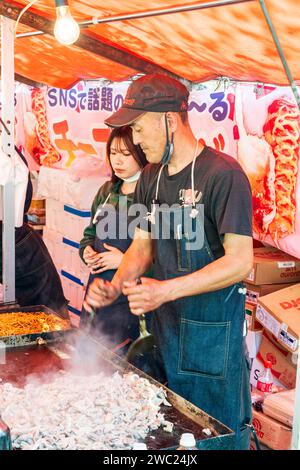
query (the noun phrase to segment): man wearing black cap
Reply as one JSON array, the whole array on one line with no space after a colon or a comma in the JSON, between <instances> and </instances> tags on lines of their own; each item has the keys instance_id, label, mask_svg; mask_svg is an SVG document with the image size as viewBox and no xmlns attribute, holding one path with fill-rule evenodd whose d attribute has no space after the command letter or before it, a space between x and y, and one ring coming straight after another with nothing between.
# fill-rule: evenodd
<instances>
[{"instance_id":1,"label":"man wearing black cap","mask_svg":"<svg viewBox=\"0 0 300 470\"><path fill-rule=\"evenodd\" d=\"M112 127L127 125L132 126L134 143L140 145L151 164L144 169L136 189L135 202L147 206L147 223L136 229L135 238L111 283L105 285L99 280L91 286L87 298L86 309L108 305L122 292L128 296L131 312L137 316L153 310L153 331L170 388L234 430L236 434L235 449L248 449L251 408L248 366L245 355L243 334L245 289L241 283L252 268L251 190L248 180L237 162L231 157L199 143L193 135L187 116L189 92L183 84L165 75L154 74L139 78L130 85L122 108L107 119L106 124ZM142 278L142 283L138 286L135 280L147 270L154 258L154 279Z\"/></svg>"}]
</instances>

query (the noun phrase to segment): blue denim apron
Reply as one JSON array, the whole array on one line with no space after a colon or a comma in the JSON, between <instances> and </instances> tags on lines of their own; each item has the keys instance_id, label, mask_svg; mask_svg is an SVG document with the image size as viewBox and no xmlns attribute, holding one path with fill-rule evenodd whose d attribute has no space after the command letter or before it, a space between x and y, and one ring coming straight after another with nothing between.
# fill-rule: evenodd
<instances>
[{"instance_id":1,"label":"blue denim apron","mask_svg":"<svg viewBox=\"0 0 300 470\"><path fill-rule=\"evenodd\" d=\"M166 374L169 388L177 393L229 427L236 433L235 449L249 449L250 430L247 425L251 419L251 404L249 378L249 366L246 358L243 332L245 295L240 282L224 289L184 298L164 304L153 313L153 331ZM156 228L155 224L152 228L155 234L155 253L154 276L158 281L187 275L202 268L215 260L205 234L202 248L190 251L188 244L192 237L185 226L182 234L180 225L174 228L170 223L170 239L162 239L161 227ZM191 207L172 209L174 217L190 215ZM170 209L160 208L158 210L163 220L170 215ZM198 230L199 217L195 218L191 230Z\"/></svg>"},{"instance_id":2,"label":"blue denim apron","mask_svg":"<svg viewBox=\"0 0 300 470\"><path fill-rule=\"evenodd\" d=\"M107 307L96 310L93 326L99 333L107 336L109 340L117 352L124 353L128 348L131 342L139 336L139 324L137 316L131 314L127 298L122 293L115 302ZM116 231L111 236L109 232L105 241L96 236L93 249L98 252L105 252L108 250L104 247L104 243L117 248L124 253L128 248L133 240L128 237L128 226L132 219L129 217L119 217L119 211L125 208L116 208L108 204L104 209L108 213L107 220L115 220L114 215L116 212ZM90 274L86 291L95 278L111 281L117 270L113 269L97 274ZM81 325L84 326L86 319L86 313L84 308L81 315ZM123 239L118 237L118 233L127 234L127 237ZM108 216L110 211L112 211L112 217Z\"/></svg>"}]
</instances>

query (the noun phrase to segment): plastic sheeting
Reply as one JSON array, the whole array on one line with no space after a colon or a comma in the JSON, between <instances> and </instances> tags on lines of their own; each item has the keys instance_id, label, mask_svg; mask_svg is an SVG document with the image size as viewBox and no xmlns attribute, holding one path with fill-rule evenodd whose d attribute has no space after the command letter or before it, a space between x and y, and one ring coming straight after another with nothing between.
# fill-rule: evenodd
<instances>
[{"instance_id":1,"label":"plastic sheeting","mask_svg":"<svg viewBox=\"0 0 300 470\"><path fill-rule=\"evenodd\" d=\"M102 44L112 45L132 57L144 59L193 82L200 82L220 76L225 76L241 80L280 84L289 84L258 1L254 0L249 2L148 18L128 20L89 26L81 31L81 36L87 36ZM49 35L43 35L26 38L17 38L15 48L16 60L15 65L17 74L35 81L62 88L68 88L80 79L98 77L104 77L114 81L124 80L141 70L114 61L115 57L108 59L87 51L75 45L67 47L59 45L55 38ZM294 78L300 82L299 50L300 36L299 22L300 8L300 0L266 0L266 4ZM90 20L94 17L109 17L115 15L205 3L216 3L203 0L195 2L175 0L121 0L91 1L70 0L69 4L73 15L77 21ZM54 0L40 0L29 10L49 20L55 20ZM24 0L16 2L3 2L23 8L28 2ZM23 32L30 28L20 25L18 32Z\"/></svg>"}]
</instances>

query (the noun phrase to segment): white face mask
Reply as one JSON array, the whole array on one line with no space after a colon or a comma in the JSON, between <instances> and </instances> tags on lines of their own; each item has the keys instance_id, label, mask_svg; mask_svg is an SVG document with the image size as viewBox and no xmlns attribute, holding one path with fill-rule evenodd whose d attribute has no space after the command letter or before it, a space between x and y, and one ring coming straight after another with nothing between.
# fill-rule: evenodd
<instances>
[{"instance_id":1,"label":"white face mask","mask_svg":"<svg viewBox=\"0 0 300 470\"><path fill-rule=\"evenodd\" d=\"M136 182L139 178L141 174L141 173L140 169L137 173L132 176L128 178L119 178L122 179L124 182L129 183Z\"/></svg>"}]
</instances>

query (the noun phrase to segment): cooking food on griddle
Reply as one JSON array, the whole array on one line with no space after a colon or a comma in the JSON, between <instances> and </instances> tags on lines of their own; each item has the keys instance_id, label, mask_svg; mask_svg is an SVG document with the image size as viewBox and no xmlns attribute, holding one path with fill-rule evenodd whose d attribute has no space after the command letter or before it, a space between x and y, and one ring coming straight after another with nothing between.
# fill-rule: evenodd
<instances>
[{"instance_id":1,"label":"cooking food on griddle","mask_svg":"<svg viewBox=\"0 0 300 470\"><path fill-rule=\"evenodd\" d=\"M40 333L50 331L55 331L70 329L70 321L61 318L53 314L46 314L43 312L36 312L32 313L28 312L15 312L13 313L4 313L0 315L0 337L4 337L18 335Z\"/></svg>"},{"instance_id":2,"label":"cooking food on griddle","mask_svg":"<svg viewBox=\"0 0 300 470\"><path fill-rule=\"evenodd\" d=\"M131 449L135 442L144 440L148 433L168 424L160 410L162 405L170 405L166 399L166 393L164 389L133 373L121 374L117 372L110 376L106 376L102 373L89 376L82 376L62 371L53 376L52 380L47 383L40 382L36 379L31 381L23 388L18 388L9 383L0 384L1 408L2 417L10 428L13 448L27 450L57 449L88 450Z\"/></svg>"}]
</instances>

